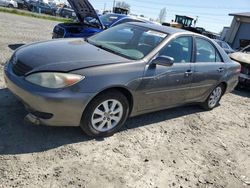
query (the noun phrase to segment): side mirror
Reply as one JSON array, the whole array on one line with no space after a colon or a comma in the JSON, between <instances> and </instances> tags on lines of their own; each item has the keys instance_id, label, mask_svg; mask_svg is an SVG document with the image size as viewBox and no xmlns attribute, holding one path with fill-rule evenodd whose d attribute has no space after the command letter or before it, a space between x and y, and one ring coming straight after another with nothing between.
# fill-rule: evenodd
<instances>
[{"instance_id":1,"label":"side mirror","mask_svg":"<svg viewBox=\"0 0 250 188\"><path fill-rule=\"evenodd\" d=\"M174 58L167 56L159 56L155 58L151 63L154 65L158 65L165 66L169 67L172 66L174 62Z\"/></svg>"}]
</instances>

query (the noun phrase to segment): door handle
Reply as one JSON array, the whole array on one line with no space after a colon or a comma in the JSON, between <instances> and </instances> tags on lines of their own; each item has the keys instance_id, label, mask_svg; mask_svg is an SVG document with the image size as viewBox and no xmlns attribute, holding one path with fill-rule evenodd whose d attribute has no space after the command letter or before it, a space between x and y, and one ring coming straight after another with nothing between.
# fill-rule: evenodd
<instances>
[{"instance_id":1,"label":"door handle","mask_svg":"<svg viewBox=\"0 0 250 188\"><path fill-rule=\"evenodd\" d=\"M193 74L193 71L191 70L187 70L185 73L186 78L187 77Z\"/></svg>"},{"instance_id":2,"label":"door handle","mask_svg":"<svg viewBox=\"0 0 250 188\"><path fill-rule=\"evenodd\" d=\"M221 73L222 72L224 71L224 68L220 68L216 70Z\"/></svg>"}]
</instances>

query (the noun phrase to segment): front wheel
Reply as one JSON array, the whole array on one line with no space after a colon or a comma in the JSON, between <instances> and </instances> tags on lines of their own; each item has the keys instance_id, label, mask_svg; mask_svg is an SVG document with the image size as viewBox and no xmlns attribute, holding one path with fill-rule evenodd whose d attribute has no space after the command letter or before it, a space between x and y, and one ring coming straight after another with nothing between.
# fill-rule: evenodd
<instances>
[{"instance_id":1,"label":"front wheel","mask_svg":"<svg viewBox=\"0 0 250 188\"><path fill-rule=\"evenodd\" d=\"M9 3L8 8L14 8L14 7L11 3L10 5Z\"/></svg>"},{"instance_id":2,"label":"front wheel","mask_svg":"<svg viewBox=\"0 0 250 188\"><path fill-rule=\"evenodd\" d=\"M113 90L114 91L110 91L102 93L92 100L85 110L84 114L83 115L81 123L81 127L86 134L92 137L101 137L110 136L112 135L120 129L124 124L128 116L129 112L129 104L127 99L121 92Z\"/></svg>"},{"instance_id":3,"label":"front wheel","mask_svg":"<svg viewBox=\"0 0 250 188\"><path fill-rule=\"evenodd\" d=\"M214 89L210 94L207 99L202 105L204 108L204 109L209 110L211 110L216 107L219 103L222 96L224 92L225 88L223 84L221 84L216 87Z\"/></svg>"}]
</instances>

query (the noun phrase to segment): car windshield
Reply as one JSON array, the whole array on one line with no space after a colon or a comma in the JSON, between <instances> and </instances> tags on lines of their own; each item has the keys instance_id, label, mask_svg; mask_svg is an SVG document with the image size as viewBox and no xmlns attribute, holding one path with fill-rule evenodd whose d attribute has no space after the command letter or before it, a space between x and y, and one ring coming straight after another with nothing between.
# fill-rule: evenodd
<instances>
[{"instance_id":1,"label":"car windshield","mask_svg":"<svg viewBox=\"0 0 250 188\"><path fill-rule=\"evenodd\" d=\"M102 23L107 27L109 27L114 23L120 19L120 17L116 15L110 14L106 14L108 15L103 15L99 17Z\"/></svg>"},{"instance_id":2,"label":"car windshield","mask_svg":"<svg viewBox=\"0 0 250 188\"><path fill-rule=\"evenodd\" d=\"M88 39L89 43L112 53L131 59L138 60L143 58L151 52L168 34L146 28L137 26L130 24L123 24L111 28Z\"/></svg>"}]
</instances>

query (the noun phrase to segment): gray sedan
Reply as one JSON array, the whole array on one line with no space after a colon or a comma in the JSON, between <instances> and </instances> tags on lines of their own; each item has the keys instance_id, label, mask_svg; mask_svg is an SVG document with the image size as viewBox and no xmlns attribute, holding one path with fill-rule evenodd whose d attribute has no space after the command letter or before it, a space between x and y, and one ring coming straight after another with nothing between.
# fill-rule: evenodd
<instances>
[{"instance_id":1,"label":"gray sedan","mask_svg":"<svg viewBox=\"0 0 250 188\"><path fill-rule=\"evenodd\" d=\"M14 53L6 65L4 72L7 87L23 102L29 113L25 118L35 124L59 126L80 126L89 136L108 136L113 134L123 126L127 118L146 113L191 103L200 103L205 109L210 110L217 106L223 94L232 91L237 84L241 65L232 61L223 50L216 43L205 37L200 35L173 28L141 23L128 23L111 28L88 39L62 39L35 43L21 47Z\"/></svg>"}]
</instances>

